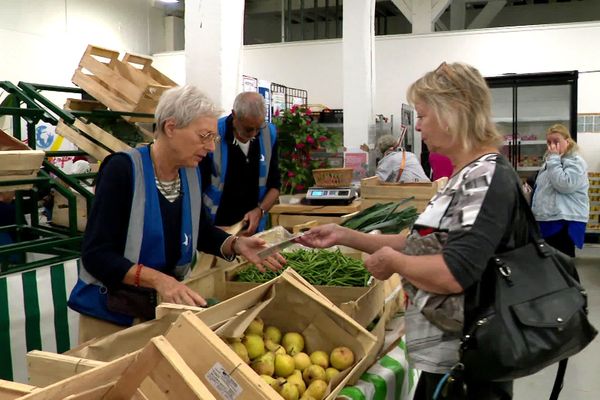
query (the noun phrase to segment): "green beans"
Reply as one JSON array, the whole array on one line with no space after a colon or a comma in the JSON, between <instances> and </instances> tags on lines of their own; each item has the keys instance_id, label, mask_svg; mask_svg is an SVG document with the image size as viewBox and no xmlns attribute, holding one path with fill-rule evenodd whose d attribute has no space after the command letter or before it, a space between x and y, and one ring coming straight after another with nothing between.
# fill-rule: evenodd
<instances>
[{"instance_id":1,"label":"green beans","mask_svg":"<svg viewBox=\"0 0 600 400\"><path fill-rule=\"evenodd\" d=\"M287 267L291 267L312 285L345 286L368 286L368 282L371 275L364 267L364 263L360 260L345 256L340 250L333 251L321 250L308 250L301 249L294 251L281 254L287 259ZM235 281L262 283L266 282L278 276L281 272L275 272L268 270L262 274L253 264L238 272Z\"/></svg>"}]
</instances>

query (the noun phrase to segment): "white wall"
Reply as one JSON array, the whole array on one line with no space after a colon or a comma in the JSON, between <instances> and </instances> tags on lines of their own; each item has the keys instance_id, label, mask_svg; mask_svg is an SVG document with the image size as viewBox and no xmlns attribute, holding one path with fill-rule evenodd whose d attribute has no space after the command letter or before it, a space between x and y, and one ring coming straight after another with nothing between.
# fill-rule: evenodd
<instances>
[{"instance_id":1,"label":"white wall","mask_svg":"<svg viewBox=\"0 0 600 400\"><path fill-rule=\"evenodd\" d=\"M87 45L92 44L124 52L127 51L140 54L150 54L158 50L153 41L157 30L164 26L162 14L152 7L150 0L30 0L24 1L0 0L0 53L2 57L0 63L0 80L8 80L13 82L26 81L58 85L71 85L71 78ZM164 32L158 36L164 41Z\"/></svg>"}]
</instances>

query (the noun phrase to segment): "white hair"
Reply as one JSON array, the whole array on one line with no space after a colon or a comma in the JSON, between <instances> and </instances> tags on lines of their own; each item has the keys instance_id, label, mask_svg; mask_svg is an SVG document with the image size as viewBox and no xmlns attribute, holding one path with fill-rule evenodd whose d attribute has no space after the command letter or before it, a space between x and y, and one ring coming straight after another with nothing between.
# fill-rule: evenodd
<instances>
[{"instance_id":1,"label":"white hair","mask_svg":"<svg viewBox=\"0 0 600 400\"><path fill-rule=\"evenodd\" d=\"M187 126L197 118L206 117L219 118L220 112L213 102L201 91L193 85L186 85L184 86L172 88L164 92L161 96L155 112L155 117L158 124L158 133L162 132L164 127L165 122L169 119L174 119L176 128L182 128Z\"/></svg>"},{"instance_id":2,"label":"white hair","mask_svg":"<svg viewBox=\"0 0 600 400\"><path fill-rule=\"evenodd\" d=\"M233 111L237 118L256 117L261 118L265 118L266 114L265 103L263 98L258 92L242 92L236 96L233 106Z\"/></svg>"}]
</instances>

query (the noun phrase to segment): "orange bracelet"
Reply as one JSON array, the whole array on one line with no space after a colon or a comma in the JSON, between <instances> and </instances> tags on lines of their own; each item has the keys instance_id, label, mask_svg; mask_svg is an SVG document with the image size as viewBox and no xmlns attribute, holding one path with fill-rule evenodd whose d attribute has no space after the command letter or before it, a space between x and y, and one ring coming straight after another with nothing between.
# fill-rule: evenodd
<instances>
[{"instance_id":1,"label":"orange bracelet","mask_svg":"<svg viewBox=\"0 0 600 400\"><path fill-rule=\"evenodd\" d=\"M139 287L140 285L140 279L141 271L143 266L141 263L137 263L139 264L136 264L136 268L134 280L134 286Z\"/></svg>"}]
</instances>

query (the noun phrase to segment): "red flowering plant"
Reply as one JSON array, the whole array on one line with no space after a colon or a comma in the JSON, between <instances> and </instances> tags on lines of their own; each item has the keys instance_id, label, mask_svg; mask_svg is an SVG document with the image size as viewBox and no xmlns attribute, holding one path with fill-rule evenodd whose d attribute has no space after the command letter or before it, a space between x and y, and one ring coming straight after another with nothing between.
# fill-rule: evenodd
<instances>
[{"instance_id":1,"label":"red flowering plant","mask_svg":"<svg viewBox=\"0 0 600 400\"><path fill-rule=\"evenodd\" d=\"M320 125L312 120L310 108L303 106L292 106L291 110L287 109L275 114L273 121L278 130L279 166L282 183L281 194L291 194L305 192L309 187L314 185L314 179L312 173L313 169L328 167L327 159L318 159L313 156L315 152L336 152L341 144L341 138L339 134Z\"/></svg>"}]
</instances>

